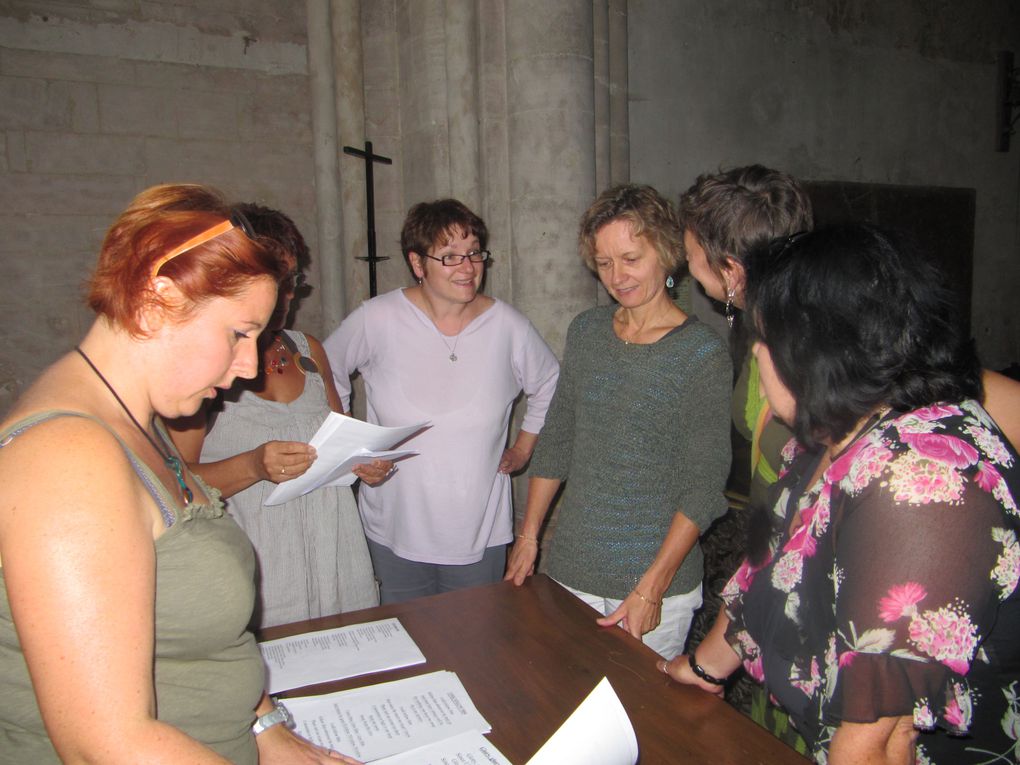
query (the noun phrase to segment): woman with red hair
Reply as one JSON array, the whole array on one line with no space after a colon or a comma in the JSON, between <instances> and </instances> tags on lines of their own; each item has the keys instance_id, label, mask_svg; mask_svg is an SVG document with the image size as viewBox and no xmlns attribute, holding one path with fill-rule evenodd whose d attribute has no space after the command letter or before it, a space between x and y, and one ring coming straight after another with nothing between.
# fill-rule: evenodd
<instances>
[{"instance_id":1,"label":"woman with red hair","mask_svg":"<svg viewBox=\"0 0 1020 765\"><path fill-rule=\"evenodd\" d=\"M15 763L319 763L351 760L313 746L277 723L288 718L263 692L263 664L253 636L247 629L254 601L253 554L245 534L224 511L218 493L189 472L157 418L190 415L219 389L256 374L256 339L271 315L285 266L250 235L248 224L211 189L192 185L165 185L142 192L107 232L87 300L98 317L79 345L48 368L0 424L0 683L0 750Z\"/></svg>"}]
</instances>

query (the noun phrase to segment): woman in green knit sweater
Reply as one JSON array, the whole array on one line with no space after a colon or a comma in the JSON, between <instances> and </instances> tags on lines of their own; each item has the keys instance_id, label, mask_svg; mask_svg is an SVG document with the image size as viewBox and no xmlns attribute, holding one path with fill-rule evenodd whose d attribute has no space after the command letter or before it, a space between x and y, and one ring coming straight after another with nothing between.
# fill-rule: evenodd
<instances>
[{"instance_id":1,"label":"woman in green knit sweater","mask_svg":"<svg viewBox=\"0 0 1020 765\"><path fill-rule=\"evenodd\" d=\"M703 560L697 537L726 507L723 491L730 460L728 420L731 366L724 342L711 330L683 312L668 295L674 275L684 264L678 221L670 203L648 186L622 186L604 192L582 217L579 240L581 256L617 303L596 307L577 316L570 326L560 380L532 461L526 514L508 564L506 578L520 584L533 572L543 520L561 483L566 482L556 533L546 554L549 574L603 614L595 621L602 626L619 625L667 658L683 646L695 608L700 607Z\"/></svg>"}]
</instances>

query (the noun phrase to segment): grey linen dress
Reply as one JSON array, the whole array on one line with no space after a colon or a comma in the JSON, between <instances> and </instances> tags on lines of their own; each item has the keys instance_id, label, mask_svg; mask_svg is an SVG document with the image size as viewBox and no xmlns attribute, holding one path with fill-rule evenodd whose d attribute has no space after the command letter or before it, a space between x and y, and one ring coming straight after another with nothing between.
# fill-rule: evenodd
<instances>
[{"instance_id":1,"label":"grey linen dress","mask_svg":"<svg viewBox=\"0 0 1020 765\"><path fill-rule=\"evenodd\" d=\"M257 552L259 596L256 605L255 627L261 628L378 605L377 588L358 510L351 487L324 487L282 505L263 506L276 484L262 480L226 500L227 509L246 532ZM268 401L247 390L235 388L227 392L204 443L200 461L209 462L227 458L271 440L308 442L330 411L321 375L307 372L303 394L290 403ZM307 341L302 333L286 332L304 356L310 355Z\"/></svg>"}]
</instances>

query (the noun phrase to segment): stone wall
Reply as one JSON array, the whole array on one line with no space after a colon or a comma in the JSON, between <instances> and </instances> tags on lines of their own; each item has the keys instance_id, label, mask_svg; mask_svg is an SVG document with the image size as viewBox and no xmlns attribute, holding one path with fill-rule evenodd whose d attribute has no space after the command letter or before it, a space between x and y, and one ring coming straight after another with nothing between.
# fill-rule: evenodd
<instances>
[{"instance_id":1,"label":"stone wall","mask_svg":"<svg viewBox=\"0 0 1020 765\"><path fill-rule=\"evenodd\" d=\"M972 326L985 365L998 368L1020 360L1020 316L1015 309L1015 295L1020 285L1020 140L1015 135L1010 153L996 153L994 141L995 52L1003 48L1020 54L1020 6L1008 0L969 3L911 0L891 3L857 0L790 2L783 0L672 0L629 0L632 178L654 184L675 197L701 173L756 162L775 166L809 180L972 188L976 190Z\"/></svg>"},{"instance_id":2,"label":"stone wall","mask_svg":"<svg viewBox=\"0 0 1020 765\"><path fill-rule=\"evenodd\" d=\"M291 214L314 248L316 228L306 61L304 5L287 0L151 3L10 1L0 6L0 263L3 267L0 294L6 325L0 336L0 412L6 411L13 399L52 360L73 346L92 320L80 297L106 228L137 191L156 183L179 181L213 184L232 197L276 206ZM302 309L302 321L316 325L315 299Z\"/></svg>"}]
</instances>

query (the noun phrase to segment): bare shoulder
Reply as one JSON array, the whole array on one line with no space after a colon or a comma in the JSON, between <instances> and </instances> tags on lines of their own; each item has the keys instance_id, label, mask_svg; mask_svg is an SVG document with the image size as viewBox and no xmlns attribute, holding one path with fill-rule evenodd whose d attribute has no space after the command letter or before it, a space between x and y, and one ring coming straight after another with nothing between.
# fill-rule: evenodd
<instances>
[{"instance_id":1,"label":"bare shoulder","mask_svg":"<svg viewBox=\"0 0 1020 765\"><path fill-rule=\"evenodd\" d=\"M117 438L100 422L82 416L59 416L41 422L12 435L0 450L0 483L4 488L0 501L0 551L10 542L14 546L21 540L33 540L45 535L65 538L97 525L149 530L152 536L152 511L124 450ZM90 539L91 532L81 536Z\"/></svg>"},{"instance_id":2,"label":"bare shoulder","mask_svg":"<svg viewBox=\"0 0 1020 765\"><path fill-rule=\"evenodd\" d=\"M1016 449L1020 450L1020 382L1001 374L988 370L982 370L982 380L984 387L984 399L983 404L986 410L999 426L1003 433Z\"/></svg>"}]
</instances>

